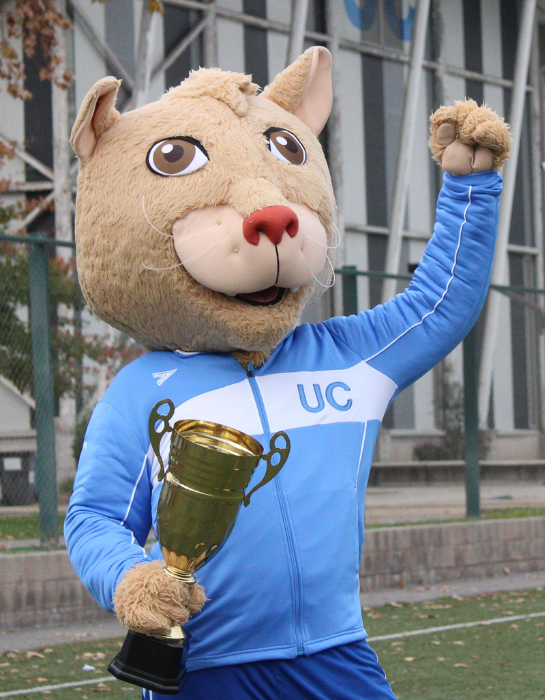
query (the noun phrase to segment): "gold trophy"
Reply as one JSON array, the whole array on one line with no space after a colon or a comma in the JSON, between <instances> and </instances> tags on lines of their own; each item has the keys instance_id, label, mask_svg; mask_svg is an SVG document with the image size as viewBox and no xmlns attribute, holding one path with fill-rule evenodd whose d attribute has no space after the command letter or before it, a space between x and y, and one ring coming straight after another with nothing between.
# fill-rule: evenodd
<instances>
[{"instance_id":1,"label":"gold trophy","mask_svg":"<svg viewBox=\"0 0 545 700\"><path fill-rule=\"evenodd\" d=\"M253 493L273 479L284 465L290 452L290 441L286 433L278 432L270 439L270 450L265 456L260 442L243 432L215 423L197 420L180 420L170 427L169 422L175 411L173 402L167 399L159 402L151 412L149 422L150 442L160 464L159 481L164 480L157 511L158 537L166 564L165 572L188 585L195 583L194 573L212 559L220 550L232 531L241 505L248 506ZM186 674L182 659L184 643L187 650L187 634L177 625L165 637L149 636L129 630L121 650L107 669L118 679L164 694L177 694ZM262 458L267 462L267 469L262 481L246 495L245 491L254 471ZM167 432L172 433L167 474L160 453L160 441ZM161 414L158 409L168 405L168 414ZM284 439L285 447L277 447L278 438Z\"/></svg>"}]
</instances>

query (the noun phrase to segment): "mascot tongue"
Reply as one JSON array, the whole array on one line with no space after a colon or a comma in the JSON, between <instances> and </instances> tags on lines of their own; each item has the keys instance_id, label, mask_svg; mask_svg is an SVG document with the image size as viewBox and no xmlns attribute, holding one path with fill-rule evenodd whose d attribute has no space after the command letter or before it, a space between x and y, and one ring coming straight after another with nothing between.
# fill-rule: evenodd
<instances>
[{"instance_id":1,"label":"mascot tongue","mask_svg":"<svg viewBox=\"0 0 545 700\"><path fill-rule=\"evenodd\" d=\"M251 303L264 304L270 303L276 301L281 290L276 286L272 286L268 288L260 291L249 293L242 293L237 295L237 298Z\"/></svg>"}]
</instances>

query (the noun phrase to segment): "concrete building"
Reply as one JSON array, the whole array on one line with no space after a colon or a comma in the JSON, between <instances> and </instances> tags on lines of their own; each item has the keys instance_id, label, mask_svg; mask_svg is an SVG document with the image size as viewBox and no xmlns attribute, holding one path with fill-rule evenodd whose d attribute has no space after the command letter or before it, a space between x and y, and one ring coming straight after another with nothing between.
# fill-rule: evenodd
<instances>
[{"instance_id":1,"label":"concrete building","mask_svg":"<svg viewBox=\"0 0 545 700\"><path fill-rule=\"evenodd\" d=\"M36 451L36 432L32 425L32 416L35 405L33 399L19 391L13 383L0 375L0 488L1 496L0 501L2 505L26 504L34 502L35 498L33 485L34 481L33 464Z\"/></svg>"},{"instance_id":2,"label":"concrete building","mask_svg":"<svg viewBox=\"0 0 545 700\"><path fill-rule=\"evenodd\" d=\"M361 271L413 272L433 229L435 200L440 184L440 170L431 160L427 146L428 115L440 105L467 97L486 103L513 124L517 153L505 170L506 189L494 281L498 284L543 289L543 183L542 179L543 71L545 64L545 2L533 0L233 0L164 2L164 13L145 18L141 0L67 0L66 11L74 26L66 35L66 65L77 76L64 104L49 83L38 80L38 63L26 60L28 88L35 98L24 104L0 93L1 135L17 141L46 168L36 169L36 161L18 158L8 162L5 174L17 182L7 194L8 199L39 194L57 202L57 212L63 212L62 182L74 181L74 160L60 137L92 83L110 73L122 78L121 109L155 99L201 65L219 65L222 69L252 73L255 82L266 85L301 49L316 43L327 45L334 55L336 107L323 139L340 205L339 227L344 234L336 265L354 265ZM543 427L544 348L543 343L543 295L514 290L507 294L491 291L488 317L479 321L478 331L482 352L481 375L481 425L490 433L489 458L523 460L544 458ZM442 445L445 390L457 401L455 382L462 382L462 351L458 347L446 361L399 396L387 414L378 448L379 461L411 460L418 444ZM362 310L380 302L384 294L381 277L358 277L358 306ZM313 321L342 310L340 293L333 292L307 314ZM53 228L53 215L45 213L27 222L31 228ZM411 156L405 163L398 158L402 133ZM71 236L70 225L57 223L57 237ZM400 292L407 282L398 282Z\"/></svg>"}]
</instances>

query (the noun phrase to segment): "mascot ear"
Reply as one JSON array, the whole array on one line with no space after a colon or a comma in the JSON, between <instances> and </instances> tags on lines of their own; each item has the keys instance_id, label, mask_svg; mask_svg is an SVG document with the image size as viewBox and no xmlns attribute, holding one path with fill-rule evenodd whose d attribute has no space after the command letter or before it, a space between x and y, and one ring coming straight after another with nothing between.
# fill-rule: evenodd
<instances>
[{"instance_id":1,"label":"mascot ear","mask_svg":"<svg viewBox=\"0 0 545 700\"><path fill-rule=\"evenodd\" d=\"M327 121L331 110L333 97L331 71L331 54L326 48L318 46L310 48L275 78L273 82L263 91L262 96L274 102L287 111L292 113L302 121L317 135L321 132Z\"/></svg>"},{"instance_id":2,"label":"mascot ear","mask_svg":"<svg viewBox=\"0 0 545 700\"><path fill-rule=\"evenodd\" d=\"M121 82L110 75L98 81L87 94L81 106L73 128L70 141L73 148L82 163L87 163L92 156L101 135L107 131L117 120L121 116L115 108L116 98Z\"/></svg>"}]
</instances>

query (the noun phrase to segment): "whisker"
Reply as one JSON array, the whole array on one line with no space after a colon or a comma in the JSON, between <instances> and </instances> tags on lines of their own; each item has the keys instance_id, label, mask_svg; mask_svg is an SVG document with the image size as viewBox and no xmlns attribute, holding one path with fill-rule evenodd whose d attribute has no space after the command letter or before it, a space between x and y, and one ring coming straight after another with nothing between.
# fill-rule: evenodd
<instances>
[{"instance_id":1,"label":"whisker","mask_svg":"<svg viewBox=\"0 0 545 700\"><path fill-rule=\"evenodd\" d=\"M145 218L149 225L158 233L162 235L168 237L173 238L175 237L171 234L166 233L161 231L154 226L149 219L146 212L145 208L144 195L142 197L142 207ZM161 268L164 269L168 269L166 268ZM150 269L152 268L148 268L146 269Z\"/></svg>"},{"instance_id":2,"label":"whisker","mask_svg":"<svg viewBox=\"0 0 545 700\"><path fill-rule=\"evenodd\" d=\"M184 241L189 241L194 239L215 228L216 227L222 223L218 221L214 224L206 229L203 230L191 236L185 237L184 235L183 240ZM179 238L179 236L173 236L173 238Z\"/></svg>"},{"instance_id":3,"label":"whisker","mask_svg":"<svg viewBox=\"0 0 545 700\"><path fill-rule=\"evenodd\" d=\"M334 223L332 224L337 234L338 240L338 241L336 245L331 247L334 249L338 248L341 245L342 241L342 237L340 232L336 224Z\"/></svg>"},{"instance_id":4,"label":"whisker","mask_svg":"<svg viewBox=\"0 0 545 700\"><path fill-rule=\"evenodd\" d=\"M326 258L331 268L332 274L332 281L330 285L326 285L317 278L312 271L308 263L305 258L305 263L314 280L321 286L326 289L328 289L334 286L336 279L335 271L330 259L326 254Z\"/></svg>"},{"instance_id":5,"label":"whisker","mask_svg":"<svg viewBox=\"0 0 545 700\"><path fill-rule=\"evenodd\" d=\"M191 261L199 257L208 252L230 235L227 233L219 239L214 243L204 250L193 256L183 261L182 264L185 265L186 263Z\"/></svg>"},{"instance_id":6,"label":"whisker","mask_svg":"<svg viewBox=\"0 0 545 700\"><path fill-rule=\"evenodd\" d=\"M182 266L191 261L203 255L208 252L217 245L223 240L228 237L228 233L222 237L215 242L207 248L193 256L175 265L167 267L159 268L152 268L148 266L142 261L143 268L153 271L160 271L173 269L177 267Z\"/></svg>"},{"instance_id":7,"label":"whisker","mask_svg":"<svg viewBox=\"0 0 545 700\"><path fill-rule=\"evenodd\" d=\"M181 262L175 265L166 267L158 268L154 268L147 266L142 260L142 265L145 269L153 271L157 271L170 270L178 267L184 265Z\"/></svg>"},{"instance_id":8,"label":"whisker","mask_svg":"<svg viewBox=\"0 0 545 700\"><path fill-rule=\"evenodd\" d=\"M301 229L303 234L305 235L307 239L324 248L334 250L340 246L342 241L340 233L336 225L334 223L333 226L337 233L338 241L335 245L332 246L322 243L309 234L306 230Z\"/></svg>"},{"instance_id":9,"label":"whisker","mask_svg":"<svg viewBox=\"0 0 545 700\"><path fill-rule=\"evenodd\" d=\"M145 198L146 197L142 196L142 207L145 218L149 225L158 233L166 237L169 237L175 240L178 236L171 234L166 233L161 231L153 225L148 216L145 209ZM221 225L221 221L218 220L215 224L193 235L188 237L184 237L184 240L187 241L194 239L215 228L216 226Z\"/></svg>"}]
</instances>

